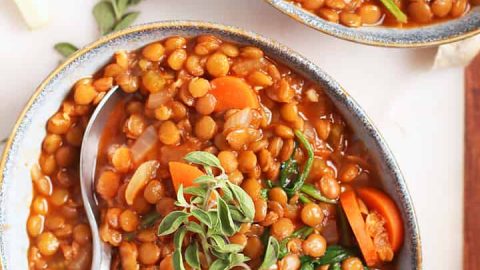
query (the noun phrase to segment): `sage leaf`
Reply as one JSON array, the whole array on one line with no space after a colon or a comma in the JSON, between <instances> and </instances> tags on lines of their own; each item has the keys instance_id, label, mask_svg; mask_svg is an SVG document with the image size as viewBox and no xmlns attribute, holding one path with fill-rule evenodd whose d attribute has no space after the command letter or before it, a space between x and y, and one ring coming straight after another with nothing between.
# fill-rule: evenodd
<instances>
[{"instance_id":1,"label":"sage leaf","mask_svg":"<svg viewBox=\"0 0 480 270\"><path fill-rule=\"evenodd\" d=\"M277 240L274 237L270 236L269 239L265 253L265 255L263 261L258 270L268 270L272 265L276 263L278 257L279 249L279 244Z\"/></svg>"},{"instance_id":2,"label":"sage leaf","mask_svg":"<svg viewBox=\"0 0 480 270\"><path fill-rule=\"evenodd\" d=\"M243 263L249 260L250 259L243 254L241 253L235 253L237 254L231 253L233 254L230 254L228 259L230 263L230 266L233 267Z\"/></svg>"},{"instance_id":3,"label":"sage leaf","mask_svg":"<svg viewBox=\"0 0 480 270\"><path fill-rule=\"evenodd\" d=\"M217 200L218 210L218 219L222 230L225 235L230 236L234 234L236 232L234 223L228 206L224 200L220 197L219 196Z\"/></svg>"},{"instance_id":4,"label":"sage leaf","mask_svg":"<svg viewBox=\"0 0 480 270\"><path fill-rule=\"evenodd\" d=\"M200 184L215 184L217 182L213 176L207 175L203 175L198 177L194 180L194 184L195 183L202 185Z\"/></svg>"},{"instance_id":5,"label":"sage leaf","mask_svg":"<svg viewBox=\"0 0 480 270\"><path fill-rule=\"evenodd\" d=\"M176 231L185 220L187 220L188 216L189 216L187 213L179 211L174 211L167 215L162 221L159 226L158 231L158 235L161 236L167 235L172 233Z\"/></svg>"},{"instance_id":6,"label":"sage leaf","mask_svg":"<svg viewBox=\"0 0 480 270\"><path fill-rule=\"evenodd\" d=\"M174 270L185 270L185 268L183 264L183 260L182 256L181 249L176 249L173 254L173 260Z\"/></svg>"},{"instance_id":7,"label":"sage leaf","mask_svg":"<svg viewBox=\"0 0 480 270\"><path fill-rule=\"evenodd\" d=\"M115 13L111 2L103 1L101 1L95 5L93 9L93 13L101 34L103 35L108 33L112 30L115 25L116 21Z\"/></svg>"},{"instance_id":8,"label":"sage leaf","mask_svg":"<svg viewBox=\"0 0 480 270\"><path fill-rule=\"evenodd\" d=\"M208 152L202 151L194 151L187 154L184 158L185 160L191 163L210 167L215 167L222 169L219 159L214 155Z\"/></svg>"},{"instance_id":9,"label":"sage leaf","mask_svg":"<svg viewBox=\"0 0 480 270\"><path fill-rule=\"evenodd\" d=\"M177 192L177 202L175 202L176 205L182 207L188 207L190 206L188 202L186 200L184 196L183 189L183 184L181 184Z\"/></svg>"},{"instance_id":10,"label":"sage leaf","mask_svg":"<svg viewBox=\"0 0 480 270\"><path fill-rule=\"evenodd\" d=\"M195 222L190 222L186 225L186 229L191 232L204 235L205 233L201 225Z\"/></svg>"},{"instance_id":11,"label":"sage leaf","mask_svg":"<svg viewBox=\"0 0 480 270\"><path fill-rule=\"evenodd\" d=\"M125 14L121 19L115 26L113 29L113 31L117 31L122 30L128 27L136 20L140 13L138 12L132 12Z\"/></svg>"},{"instance_id":12,"label":"sage leaf","mask_svg":"<svg viewBox=\"0 0 480 270\"><path fill-rule=\"evenodd\" d=\"M221 246L213 246L213 247L217 252L224 253L237 253L241 251L242 251L243 247L242 245L234 244L225 244Z\"/></svg>"},{"instance_id":13,"label":"sage leaf","mask_svg":"<svg viewBox=\"0 0 480 270\"><path fill-rule=\"evenodd\" d=\"M185 260L191 267L195 269L199 269L201 268L200 264L199 255L199 251L197 242L194 242L188 246L185 252Z\"/></svg>"},{"instance_id":14,"label":"sage leaf","mask_svg":"<svg viewBox=\"0 0 480 270\"><path fill-rule=\"evenodd\" d=\"M203 199L206 195L206 190L203 188L195 186L189 186L191 187L187 187L184 189L184 193L187 194L193 195L199 197L203 197Z\"/></svg>"},{"instance_id":15,"label":"sage leaf","mask_svg":"<svg viewBox=\"0 0 480 270\"><path fill-rule=\"evenodd\" d=\"M255 215L255 207L253 201L249 195L240 187L228 181L227 180L227 184L232 192L234 197L237 201L240 207L240 208L247 219L247 222L252 222Z\"/></svg>"},{"instance_id":16,"label":"sage leaf","mask_svg":"<svg viewBox=\"0 0 480 270\"><path fill-rule=\"evenodd\" d=\"M213 262L213 263L209 268L209 270L223 270L228 269L229 265L229 264L226 260L218 259Z\"/></svg>"},{"instance_id":17,"label":"sage leaf","mask_svg":"<svg viewBox=\"0 0 480 270\"><path fill-rule=\"evenodd\" d=\"M206 225L207 227L212 228L213 225L212 222L210 215L205 211L201 209L193 209L192 211L191 209L191 214L202 223Z\"/></svg>"},{"instance_id":18,"label":"sage leaf","mask_svg":"<svg viewBox=\"0 0 480 270\"><path fill-rule=\"evenodd\" d=\"M62 56L67 57L69 56L78 50L78 48L72 44L67 42L62 42L54 45L54 49L62 55Z\"/></svg>"},{"instance_id":19,"label":"sage leaf","mask_svg":"<svg viewBox=\"0 0 480 270\"><path fill-rule=\"evenodd\" d=\"M116 6L116 11L118 12L117 17L116 15L117 20L121 20L120 19L126 11L129 4L129 0L110 0L115 3L114 6Z\"/></svg>"},{"instance_id":20,"label":"sage leaf","mask_svg":"<svg viewBox=\"0 0 480 270\"><path fill-rule=\"evenodd\" d=\"M233 206L229 205L230 210L231 214L233 220L239 222L249 222L248 218L246 218L242 211Z\"/></svg>"}]
</instances>

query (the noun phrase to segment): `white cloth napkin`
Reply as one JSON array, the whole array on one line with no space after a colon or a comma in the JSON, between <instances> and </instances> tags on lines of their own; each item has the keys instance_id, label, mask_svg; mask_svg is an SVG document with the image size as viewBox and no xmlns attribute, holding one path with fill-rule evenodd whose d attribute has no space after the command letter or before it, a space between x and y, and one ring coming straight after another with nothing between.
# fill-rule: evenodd
<instances>
[{"instance_id":1,"label":"white cloth napkin","mask_svg":"<svg viewBox=\"0 0 480 270\"><path fill-rule=\"evenodd\" d=\"M434 62L433 67L435 69L439 69L458 66L465 66L469 64L473 59L480 51L480 35L457 42L439 46Z\"/></svg>"}]
</instances>

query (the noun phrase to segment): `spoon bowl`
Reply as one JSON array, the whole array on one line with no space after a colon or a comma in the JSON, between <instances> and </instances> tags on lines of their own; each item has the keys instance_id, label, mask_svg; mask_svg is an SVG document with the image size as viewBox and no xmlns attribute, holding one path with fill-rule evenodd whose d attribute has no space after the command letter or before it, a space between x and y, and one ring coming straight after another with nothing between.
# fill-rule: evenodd
<instances>
[{"instance_id":1,"label":"spoon bowl","mask_svg":"<svg viewBox=\"0 0 480 270\"><path fill-rule=\"evenodd\" d=\"M111 257L111 248L108 244L101 241L99 233L100 217L98 206L98 201L95 197L95 180L96 166L98 151L98 147L107 121L116 104L121 100L123 92L118 90L118 85L108 92L97 106L92 115L85 130L81 148L80 161L80 181L83 203L92 233L92 261L91 270L106 270L110 269Z\"/></svg>"}]
</instances>

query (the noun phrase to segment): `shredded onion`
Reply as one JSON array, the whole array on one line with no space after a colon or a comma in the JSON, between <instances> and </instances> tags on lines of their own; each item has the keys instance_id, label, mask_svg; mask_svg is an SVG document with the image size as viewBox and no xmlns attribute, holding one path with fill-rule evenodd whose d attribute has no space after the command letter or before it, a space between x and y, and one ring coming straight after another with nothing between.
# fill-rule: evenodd
<instances>
[{"instance_id":1,"label":"shredded onion","mask_svg":"<svg viewBox=\"0 0 480 270\"><path fill-rule=\"evenodd\" d=\"M171 95L170 95L169 91L160 91L149 95L146 105L148 109L154 109L159 107L159 106L164 104L171 99Z\"/></svg>"},{"instance_id":2,"label":"shredded onion","mask_svg":"<svg viewBox=\"0 0 480 270\"><path fill-rule=\"evenodd\" d=\"M145 130L139 137L132 146L131 149L132 154L134 162L137 163L141 161L149 151L151 151L156 144L158 139L156 129L152 126L148 126Z\"/></svg>"},{"instance_id":3,"label":"shredded onion","mask_svg":"<svg viewBox=\"0 0 480 270\"><path fill-rule=\"evenodd\" d=\"M249 108L245 108L235 113L226 119L225 123L224 124L224 130L225 134L237 129L248 128L252 120L252 110Z\"/></svg>"},{"instance_id":4,"label":"shredded onion","mask_svg":"<svg viewBox=\"0 0 480 270\"><path fill-rule=\"evenodd\" d=\"M147 185L148 181L154 177L159 166L159 162L155 160L151 160L141 164L135 172L129 182L126 188L125 193L125 198L128 205L132 205L135 198L140 190L144 188Z\"/></svg>"}]
</instances>

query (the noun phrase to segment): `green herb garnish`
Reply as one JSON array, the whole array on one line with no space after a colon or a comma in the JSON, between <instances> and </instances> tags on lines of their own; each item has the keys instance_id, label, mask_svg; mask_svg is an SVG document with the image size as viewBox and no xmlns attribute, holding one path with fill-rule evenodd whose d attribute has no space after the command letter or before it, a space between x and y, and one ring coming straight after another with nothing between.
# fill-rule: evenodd
<instances>
[{"instance_id":1,"label":"green herb garnish","mask_svg":"<svg viewBox=\"0 0 480 270\"><path fill-rule=\"evenodd\" d=\"M62 56L67 57L74 53L74 52L78 50L78 48L74 45L70 43L66 42L63 42L55 44L54 49L62 55Z\"/></svg>"},{"instance_id":2,"label":"green herb garnish","mask_svg":"<svg viewBox=\"0 0 480 270\"><path fill-rule=\"evenodd\" d=\"M129 26L136 20L140 13L138 12L128 12L128 7L138 4L142 0L102 0L93 7L92 13L95 19L101 35L104 35L114 31L122 30ZM79 49L70 43L66 42L61 42L54 46L55 50L65 57L69 56Z\"/></svg>"},{"instance_id":3,"label":"green herb garnish","mask_svg":"<svg viewBox=\"0 0 480 270\"><path fill-rule=\"evenodd\" d=\"M398 22L405 23L409 22L408 21L408 19L405 13L395 4L394 0L380 0L387 10L396 18Z\"/></svg>"},{"instance_id":4,"label":"green herb garnish","mask_svg":"<svg viewBox=\"0 0 480 270\"><path fill-rule=\"evenodd\" d=\"M231 183L220 164L217 157L207 152L195 151L185 156L185 160L194 164L203 166L206 173L193 181L199 186L183 188L183 185L178 189L176 205L184 209L172 212L163 219L158 228L158 236L174 234L175 251L173 256L174 264L177 270L185 269L183 259L192 268L199 269L199 252L204 254L210 269L226 270L238 266L243 266L250 259L241 253L242 246L230 243L228 238L239 231L241 222L252 222L255 214L255 208L252 200L248 194L240 187ZM189 232L190 244L184 251L182 245L186 232ZM214 176L212 168L218 168L221 172L219 176ZM191 194L190 201L186 200L184 194Z\"/></svg>"}]
</instances>

